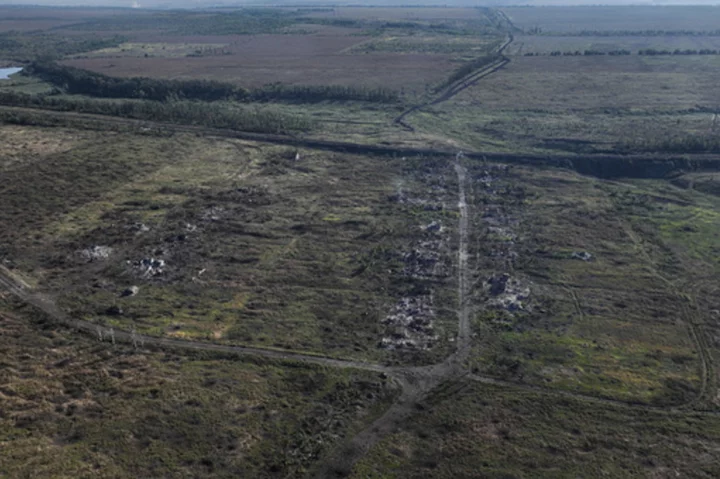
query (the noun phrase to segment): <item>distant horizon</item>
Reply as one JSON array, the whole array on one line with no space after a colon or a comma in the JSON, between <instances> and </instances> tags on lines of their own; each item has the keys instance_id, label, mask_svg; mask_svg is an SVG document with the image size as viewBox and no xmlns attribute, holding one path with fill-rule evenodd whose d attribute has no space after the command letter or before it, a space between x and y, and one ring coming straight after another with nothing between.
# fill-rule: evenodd
<instances>
[{"instance_id":1,"label":"distant horizon","mask_svg":"<svg viewBox=\"0 0 720 479\"><path fill-rule=\"evenodd\" d=\"M590 0L586 1L556 0L537 0L515 1L491 0L480 2L469 0L459 0L444 2L433 0L403 0L375 1L364 4L355 0L341 1L296 0L285 2L255 0L243 1L182 0L178 1L156 0L101 0L97 1L69 0L49 0L45 1L29 0L0 0L0 7L66 7L144 9L175 9L225 7L291 7L295 6L350 7L390 7L394 8L411 7L433 7L464 8L478 6L501 7L582 7L626 6L720 6L720 0L694 0L689 2L681 0L608 0L601 2Z\"/></svg>"}]
</instances>

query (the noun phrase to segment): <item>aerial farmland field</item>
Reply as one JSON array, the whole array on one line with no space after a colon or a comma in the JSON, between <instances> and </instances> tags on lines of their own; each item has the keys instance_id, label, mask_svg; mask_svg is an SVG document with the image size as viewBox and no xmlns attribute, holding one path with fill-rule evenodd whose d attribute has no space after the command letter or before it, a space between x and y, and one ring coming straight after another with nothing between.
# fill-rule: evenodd
<instances>
[{"instance_id":1,"label":"aerial farmland field","mask_svg":"<svg viewBox=\"0 0 720 479\"><path fill-rule=\"evenodd\" d=\"M0 477L374 478L457 477L718 477L720 321L720 165L717 9L709 7L392 7L388 5L189 9L0 7L0 83L0 458Z\"/></svg>"}]
</instances>

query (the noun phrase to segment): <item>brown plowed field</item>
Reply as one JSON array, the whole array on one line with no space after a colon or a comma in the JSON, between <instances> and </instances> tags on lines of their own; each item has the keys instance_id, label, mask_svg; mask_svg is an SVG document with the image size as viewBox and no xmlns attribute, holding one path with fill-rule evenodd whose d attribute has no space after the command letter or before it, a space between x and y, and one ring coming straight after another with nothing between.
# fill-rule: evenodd
<instances>
[{"instance_id":1,"label":"brown plowed field","mask_svg":"<svg viewBox=\"0 0 720 479\"><path fill-rule=\"evenodd\" d=\"M332 11L316 12L309 12L306 16L316 18L333 18L338 17L371 20L379 19L384 20L431 20L436 21L454 19L459 19L466 20L474 17L482 18L483 14L480 10L473 8L440 8L426 7L411 8L375 7L340 7L332 9Z\"/></svg>"},{"instance_id":2,"label":"brown plowed field","mask_svg":"<svg viewBox=\"0 0 720 479\"><path fill-rule=\"evenodd\" d=\"M517 57L505 68L501 76L491 76L484 80L481 86L470 88L456 97L456 102L483 105L484 110L514 110L518 109L563 111L569 108L575 111L594 109L599 111L614 108L665 109L688 109L715 101L720 93L715 72L720 61L716 56L646 57L633 55L624 57Z\"/></svg>"},{"instance_id":3,"label":"brown plowed field","mask_svg":"<svg viewBox=\"0 0 720 479\"><path fill-rule=\"evenodd\" d=\"M146 42L152 40L167 43L223 43L228 54L197 57L168 58L157 55L146 58L120 51L107 53L105 57L69 59L66 64L114 76L146 76L158 78L204 78L233 82L245 86L260 86L268 83L279 82L290 84L331 84L381 86L392 88L423 88L426 83L431 84L442 80L454 67L449 55L431 54L407 54L381 53L370 55L352 55L343 53L344 49L368 39L361 36L315 34L311 35L269 35L239 36L145 37Z\"/></svg>"}]
</instances>

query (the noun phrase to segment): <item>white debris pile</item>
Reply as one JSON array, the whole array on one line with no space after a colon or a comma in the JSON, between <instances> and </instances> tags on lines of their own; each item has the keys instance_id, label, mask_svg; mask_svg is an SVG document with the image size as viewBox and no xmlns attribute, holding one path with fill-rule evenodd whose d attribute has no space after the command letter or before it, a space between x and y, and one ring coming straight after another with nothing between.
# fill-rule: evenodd
<instances>
[{"instance_id":1,"label":"white debris pile","mask_svg":"<svg viewBox=\"0 0 720 479\"><path fill-rule=\"evenodd\" d=\"M147 232L151 231L149 227L143 223L138 222L128 226L128 229L137 233L138 234Z\"/></svg>"},{"instance_id":2,"label":"white debris pile","mask_svg":"<svg viewBox=\"0 0 720 479\"><path fill-rule=\"evenodd\" d=\"M140 290L138 286L130 286L122 291L120 295L122 297L130 297L134 296L138 294Z\"/></svg>"},{"instance_id":3,"label":"white debris pile","mask_svg":"<svg viewBox=\"0 0 720 479\"><path fill-rule=\"evenodd\" d=\"M165 260L151 257L152 258L144 258L133 263L133 267L139 272L141 277L151 277L158 276L164 274L166 266Z\"/></svg>"},{"instance_id":4,"label":"white debris pile","mask_svg":"<svg viewBox=\"0 0 720 479\"><path fill-rule=\"evenodd\" d=\"M531 293L530 288L522 283L519 279L511 277L508 273L492 276L486 280L484 287L491 297L487 303L488 306L506 310L510 312L527 310L527 302Z\"/></svg>"},{"instance_id":5,"label":"white debris pile","mask_svg":"<svg viewBox=\"0 0 720 479\"><path fill-rule=\"evenodd\" d=\"M432 295L401 298L395 305L392 311L382 322L387 328L388 334L381 339L380 347L391 350L414 349L428 349L438 338L434 332L433 325L434 312L432 308Z\"/></svg>"},{"instance_id":6,"label":"white debris pile","mask_svg":"<svg viewBox=\"0 0 720 479\"><path fill-rule=\"evenodd\" d=\"M439 221L433 221L429 224L421 227L422 230L429 233L441 233L444 229L442 225Z\"/></svg>"},{"instance_id":7,"label":"white debris pile","mask_svg":"<svg viewBox=\"0 0 720 479\"><path fill-rule=\"evenodd\" d=\"M113 250L112 247L95 245L88 248L82 250L78 253L88 261L93 261L106 259L112 254Z\"/></svg>"},{"instance_id":8,"label":"white debris pile","mask_svg":"<svg viewBox=\"0 0 720 479\"><path fill-rule=\"evenodd\" d=\"M581 252L573 252L571 255L571 259L576 259L584 261L590 261L593 259L593 255L588 252L585 251Z\"/></svg>"},{"instance_id":9,"label":"white debris pile","mask_svg":"<svg viewBox=\"0 0 720 479\"><path fill-rule=\"evenodd\" d=\"M440 259L440 255L437 251L426 249L416 248L411 251L403 254L403 261L404 265L403 274L410 277L417 278L427 278L433 275L437 264Z\"/></svg>"},{"instance_id":10,"label":"white debris pile","mask_svg":"<svg viewBox=\"0 0 720 479\"><path fill-rule=\"evenodd\" d=\"M212 222L220 220L225 210L222 206L212 206L206 210L202 213L201 218L204 221L210 221Z\"/></svg>"}]
</instances>

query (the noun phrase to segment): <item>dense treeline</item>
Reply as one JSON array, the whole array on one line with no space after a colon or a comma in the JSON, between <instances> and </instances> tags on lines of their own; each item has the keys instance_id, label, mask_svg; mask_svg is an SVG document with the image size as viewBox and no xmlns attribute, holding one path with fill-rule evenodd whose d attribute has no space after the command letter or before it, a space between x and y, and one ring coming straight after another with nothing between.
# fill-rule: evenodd
<instances>
[{"instance_id":1,"label":"dense treeline","mask_svg":"<svg viewBox=\"0 0 720 479\"><path fill-rule=\"evenodd\" d=\"M106 98L132 98L163 101L174 97L207 101L243 98L249 94L246 90L232 85L214 81L202 80L159 80L147 78L116 78L80 69L47 62L33 62L24 70L27 74L40 78L67 93Z\"/></svg>"},{"instance_id":2,"label":"dense treeline","mask_svg":"<svg viewBox=\"0 0 720 479\"><path fill-rule=\"evenodd\" d=\"M649 49L642 49L638 51L638 55L646 55L650 56L657 55L717 55L719 50L713 49L702 49L698 50L692 49L688 49L680 50L682 49L668 50L660 50L648 48Z\"/></svg>"},{"instance_id":3,"label":"dense treeline","mask_svg":"<svg viewBox=\"0 0 720 479\"><path fill-rule=\"evenodd\" d=\"M705 135L688 135L682 137L636 140L630 142L626 142L620 145L620 150L630 152L636 151L651 152L684 153L701 153L720 152L720 140L717 136Z\"/></svg>"},{"instance_id":4,"label":"dense treeline","mask_svg":"<svg viewBox=\"0 0 720 479\"><path fill-rule=\"evenodd\" d=\"M287 114L275 108L256 108L231 106L219 103L209 103L193 101L168 101L164 102L131 100L106 100L83 98L72 98L48 95L32 95L9 91L0 91L0 104L8 106L16 106L107 115L134 119L240 130L244 131L268 133L276 133L309 130L313 123L304 117Z\"/></svg>"},{"instance_id":5,"label":"dense treeline","mask_svg":"<svg viewBox=\"0 0 720 479\"><path fill-rule=\"evenodd\" d=\"M549 53L529 52L525 53L524 56L594 56L600 56L605 55L616 56L631 55L630 51L623 49L619 50L603 51L596 50L572 51L553 51Z\"/></svg>"},{"instance_id":6,"label":"dense treeline","mask_svg":"<svg viewBox=\"0 0 720 479\"><path fill-rule=\"evenodd\" d=\"M10 61L23 62L35 58L56 59L64 56L118 46L127 39L121 36L115 36L107 38L101 38L94 35L84 35L64 36L44 34L23 35L19 33L8 32L0 34L0 58Z\"/></svg>"},{"instance_id":7,"label":"dense treeline","mask_svg":"<svg viewBox=\"0 0 720 479\"><path fill-rule=\"evenodd\" d=\"M26 73L40 78L67 93L106 98L123 98L162 101L181 99L207 101L230 100L247 102L256 101L280 101L306 103L312 103L324 101L359 101L389 103L398 101L399 97L397 93L386 89L330 85L308 86L290 86L274 84L257 89L249 90L232 84L209 80L164 80L141 77L127 78L111 77L97 73L53 63L35 62L26 68Z\"/></svg>"},{"instance_id":8,"label":"dense treeline","mask_svg":"<svg viewBox=\"0 0 720 479\"><path fill-rule=\"evenodd\" d=\"M589 36L602 37L633 36L653 37L672 36L720 36L720 29L712 30L656 30L652 29L644 30L593 30L571 31L565 31L557 32L553 31L545 32L541 27L534 27L526 30L524 33L530 35L556 36L563 37L573 37L578 36L585 37Z\"/></svg>"},{"instance_id":9,"label":"dense treeline","mask_svg":"<svg viewBox=\"0 0 720 479\"><path fill-rule=\"evenodd\" d=\"M325 85L291 86L275 83L250 91L248 97L249 101L284 101L289 102L312 103L329 100L336 101L359 101L381 103L393 103L399 101L399 94L392 90L381 88L370 88L359 86Z\"/></svg>"},{"instance_id":10,"label":"dense treeline","mask_svg":"<svg viewBox=\"0 0 720 479\"><path fill-rule=\"evenodd\" d=\"M533 52L528 52L523 55L527 57L532 56L600 56L604 55L615 56L631 55L632 53L628 50L623 49L621 50L599 51L598 50L570 51L553 51L549 53ZM720 51L712 49L704 49L696 50L692 49L660 50L649 48L638 50L637 54L650 56L657 55L718 55Z\"/></svg>"}]
</instances>

